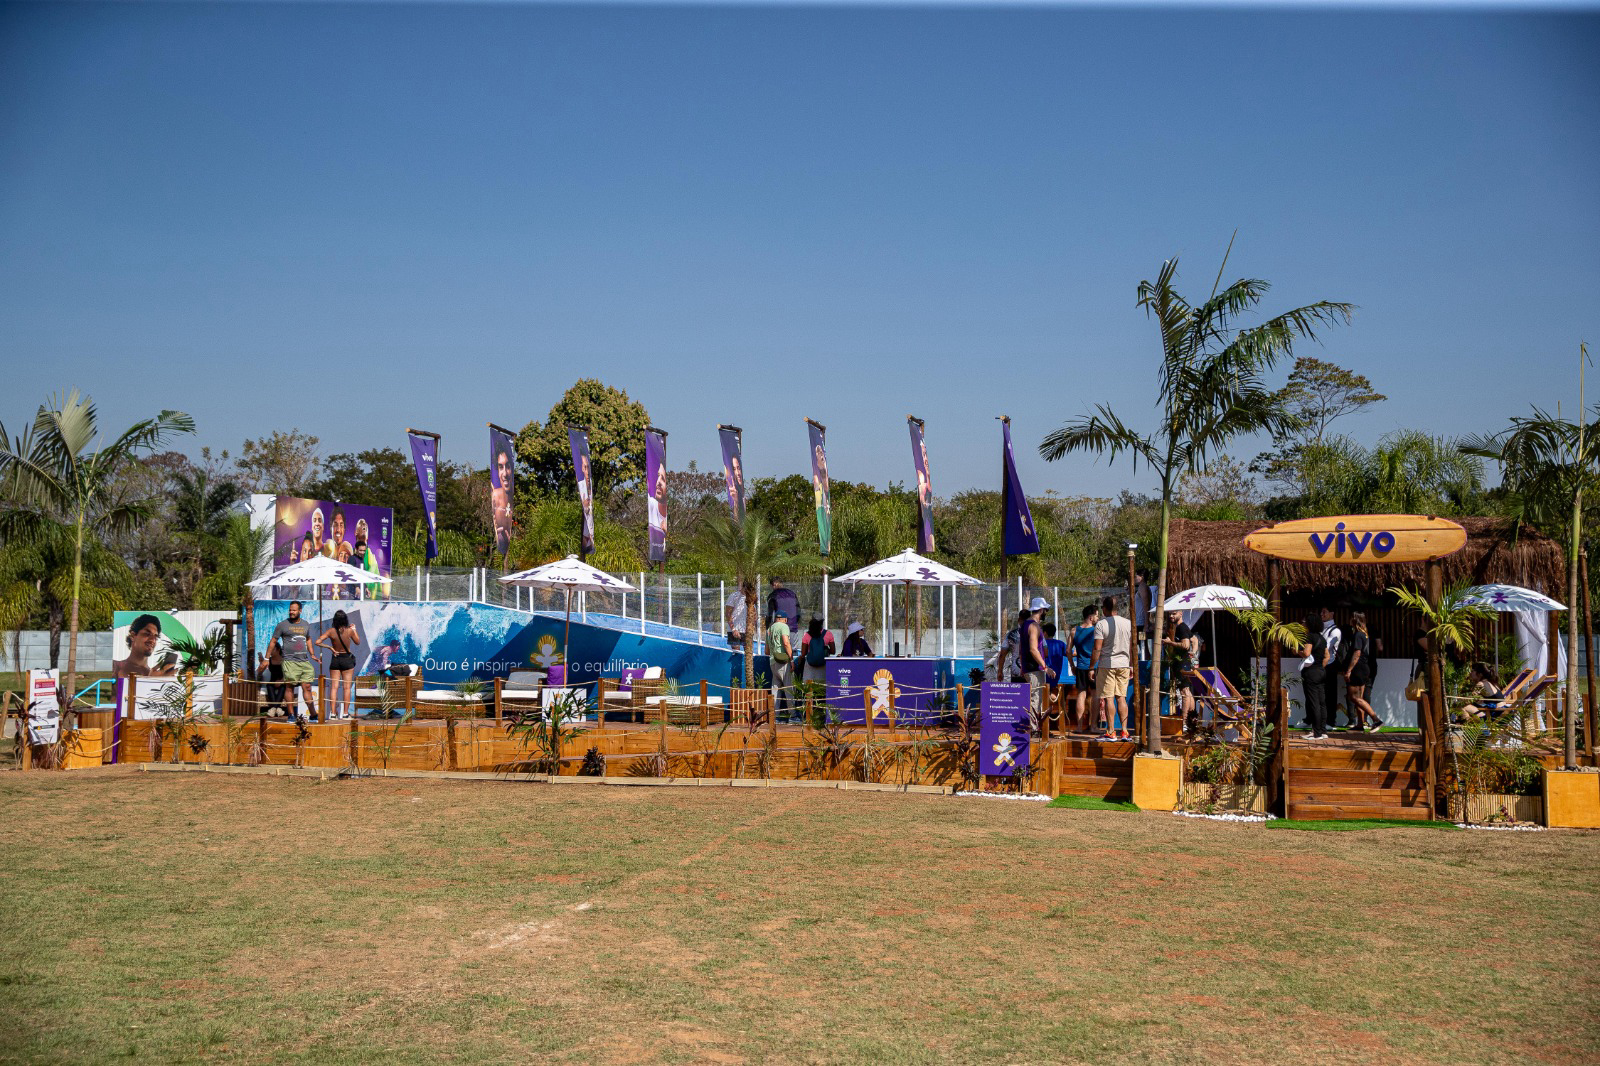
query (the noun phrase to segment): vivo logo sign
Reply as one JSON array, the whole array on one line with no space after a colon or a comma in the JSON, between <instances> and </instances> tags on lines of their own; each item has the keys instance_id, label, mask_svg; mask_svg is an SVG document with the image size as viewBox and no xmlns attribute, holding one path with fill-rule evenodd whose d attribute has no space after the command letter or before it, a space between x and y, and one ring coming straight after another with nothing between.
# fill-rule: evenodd
<instances>
[{"instance_id":1,"label":"vivo logo sign","mask_svg":"<svg viewBox=\"0 0 1600 1066\"><path fill-rule=\"evenodd\" d=\"M1373 558L1382 558L1395 549L1397 542L1395 535L1387 531L1346 531L1345 522L1338 522L1334 532L1323 533L1311 532L1308 536L1313 551L1318 558L1329 556L1359 558L1366 552Z\"/></svg>"}]
</instances>

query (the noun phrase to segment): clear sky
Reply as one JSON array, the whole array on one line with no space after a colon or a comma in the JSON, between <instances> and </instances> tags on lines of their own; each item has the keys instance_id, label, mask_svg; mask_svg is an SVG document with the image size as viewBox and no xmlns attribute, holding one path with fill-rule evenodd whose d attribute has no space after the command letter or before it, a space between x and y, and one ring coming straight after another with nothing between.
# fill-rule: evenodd
<instances>
[{"instance_id":1,"label":"clear sky","mask_svg":"<svg viewBox=\"0 0 1600 1066\"><path fill-rule=\"evenodd\" d=\"M1272 280L1268 310L1325 297L1360 304L1355 324L1308 351L1366 373L1392 400L1344 424L1367 442L1402 424L1444 433L1492 430L1533 403L1572 410L1578 340L1600 341L1600 25L1596 12L1103 7L431 4L153 4L0 6L0 417L14 430L45 395L74 384L93 393L114 426L172 405L197 416L200 443L235 449L244 437L297 426L336 451L402 444L407 424L442 432L444 458L486 464L486 420L516 427L540 417L579 375L625 387L670 434L669 462L716 464L716 423L742 424L752 474L802 471L805 415L827 423L833 476L882 484L913 477L905 414L925 418L936 492L998 485L998 413L1013 416L1026 490L1106 494L1150 479L1084 459L1045 465L1036 444L1051 427L1104 401L1138 424L1153 407L1156 329L1134 306L1135 285L1181 254L1181 285L1204 297L1232 231L1240 231L1228 274Z\"/></svg>"}]
</instances>

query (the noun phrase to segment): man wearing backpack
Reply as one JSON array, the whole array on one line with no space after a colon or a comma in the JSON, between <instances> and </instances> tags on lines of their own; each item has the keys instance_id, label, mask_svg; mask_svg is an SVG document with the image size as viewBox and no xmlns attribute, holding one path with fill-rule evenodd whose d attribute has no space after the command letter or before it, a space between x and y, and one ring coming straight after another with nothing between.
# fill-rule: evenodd
<instances>
[{"instance_id":1,"label":"man wearing backpack","mask_svg":"<svg viewBox=\"0 0 1600 1066\"><path fill-rule=\"evenodd\" d=\"M766 645L771 673L771 684L775 717L785 715L791 707L791 689L793 678L793 646L791 630L786 618L782 613L775 615L767 630Z\"/></svg>"}]
</instances>

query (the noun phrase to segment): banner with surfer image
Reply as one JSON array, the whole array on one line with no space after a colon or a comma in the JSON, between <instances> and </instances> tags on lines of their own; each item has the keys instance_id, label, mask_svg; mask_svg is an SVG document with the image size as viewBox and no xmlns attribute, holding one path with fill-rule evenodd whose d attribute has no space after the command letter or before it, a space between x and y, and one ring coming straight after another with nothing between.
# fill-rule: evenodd
<instances>
[{"instance_id":1,"label":"banner with surfer image","mask_svg":"<svg viewBox=\"0 0 1600 1066\"><path fill-rule=\"evenodd\" d=\"M813 492L820 554L827 557L830 553L831 541L831 500L825 441L826 426L807 418Z\"/></svg>"},{"instance_id":2,"label":"banner with surfer image","mask_svg":"<svg viewBox=\"0 0 1600 1066\"><path fill-rule=\"evenodd\" d=\"M742 431L739 427L722 425L719 431L727 495L731 513L736 523L742 523L745 515L745 486L741 458Z\"/></svg>"},{"instance_id":3,"label":"banner with surfer image","mask_svg":"<svg viewBox=\"0 0 1600 1066\"><path fill-rule=\"evenodd\" d=\"M667 505L667 475L665 457L667 432L651 427L645 430L646 479L648 531L648 558L650 562L660 562L666 559Z\"/></svg>"},{"instance_id":4,"label":"banner with surfer image","mask_svg":"<svg viewBox=\"0 0 1600 1066\"><path fill-rule=\"evenodd\" d=\"M508 552L513 532L516 451L514 437L509 431L492 423L488 425L490 446L491 517L496 554L504 558Z\"/></svg>"},{"instance_id":5,"label":"banner with surfer image","mask_svg":"<svg viewBox=\"0 0 1600 1066\"><path fill-rule=\"evenodd\" d=\"M437 458L439 439L437 435L408 429L408 437L427 525L426 559L430 561L438 556L437 531Z\"/></svg>"},{"instance_id":6,"label":"banner with surfer image","mask_svg":"<svg viewBox=\"0 0 1600 1066\"><path fill-rule=\"evenodd\" d=\"M924 421L908 415L908 420L917 484L917 497L919 514L917 552L928 555L936 550L932 515L933 496L931 486L931 479L924 437Z\"/></svg>"},{"instance_id":7,"label":"banner with surfer image","mask_svg":"<svg viewBox=\"0 0 1600 1066\"><path fill-rule=\"evenodd\" d=\"M582 515L581 522L581 553L586 555L594 552L593 482L587 430L577 427L569 427L568 433Z\"/></svg>"}]
</instances>

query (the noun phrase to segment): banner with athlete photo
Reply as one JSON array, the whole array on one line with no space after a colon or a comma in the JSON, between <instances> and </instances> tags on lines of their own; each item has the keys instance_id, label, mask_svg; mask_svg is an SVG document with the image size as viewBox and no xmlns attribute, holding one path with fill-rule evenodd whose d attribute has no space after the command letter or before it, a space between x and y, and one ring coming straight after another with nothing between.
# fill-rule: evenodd
<instances>
[{"instance_id":1,"label":"banner with athlete photo","mask_svg":"<svg viewBox=\"0 0 1600 1066\"><path fill-rule=\"evenodd\" d=\"M820 554L827 557L830 553L831 543L831 500L825 441L826 427L814 421L807 419L815 512L819 539Z\"/></svg>"},{"instance_id":2,"label":"banner with athlete photo","mask_svg":"<svg viewBox=\"0 0 1600 1066\"><path fill-rule=\"evenodd\" d=\"M666 432L650 426L645 432L646 475L648 532L648 559L652 562L664 561L666 556L667 507L666 484L667 473L665 460Z\"/></svg>"},{"instance_id":3,"label":"banner with athlete photo","mask_svg":"<svg viewBox=\"0 0 1600 1066\"><path fill-rule=\"evenodd\" d=\"M274 534L273 565L275 569L323 555L344 562L354 563L386 577L391 573L393 512L391 508L349 504L335 501L278 496L274 505Z\"/></svg>"},{"instance_id":4,"label":"banner with athlete photo","mask_svg":"<svg viewBox=\"0 0 1600 1066\"><path fill-rule=\"evenodd\" d=\"M745 513L745 486L742 468L741 445L741 430L737 427L719 425L719 430L728 500L731 514L736 522L742 523Z\"/></svg>"},{"instance_id":5,"label":"banner with athlete photo","mask_svg":"<svg viewBox=\"0 0 1600 1066\"><path fill-rule=\"evenodd\" d=\"M928 555L936 550L933 528L931 479L924 438L924 423L919 419L908 415L908 420L917 484L917 494L919 517L917 551Z\"/></svg>"},{"instance_id":6,"label":"banner with athlete photo","mask_svg":"<svg viewBox=\"0 0 1600 1066\"><path fill-rule=\"evenodd\" d=\"M1040 548L1037 532L1032 522L1029 504L1022 490L1015 465L1009 418L1002 418L1003 432L1003 551L1007 556L1038 553Z\"/></svg>"},{"instance_id":7,"label":"banner with athlete photo","mask_svg":"<svg viewBox=\"0 0 1600 1066\"><path fill-rule=\"evenodd\" d=\"M408 437L427 525L426 559L430 561L438 556L437 533L437 465L438 437L408 429Z\"/></svg>"},{"instance_id":8,"label":"banner with athlete photo","mask_svg":"<svg viewBox=\"0 0 1600 1066\"><path fill-rule=\"evenodd\" d=\"M501 427L489 424L490 451L491 519L494 533L495 553L503 557L508 553L513 531L516 450L513 435Z\"/></svg>"},{"instance_id":9,"label":"banner with athlete photo","mask_svg":"<svg viewBox=\"0 0 1600 1066\"><path fill-rule=\"evenodd\" d=\"M580 551L585 555L594 552L593 482L587 431L581 428L569 428L569 445L573 461L578 494L582 510Z\"/></svg>"}]
</instances>

